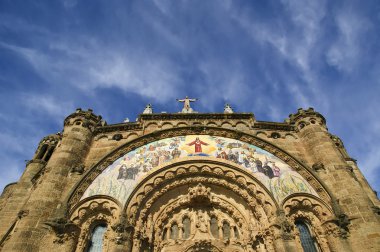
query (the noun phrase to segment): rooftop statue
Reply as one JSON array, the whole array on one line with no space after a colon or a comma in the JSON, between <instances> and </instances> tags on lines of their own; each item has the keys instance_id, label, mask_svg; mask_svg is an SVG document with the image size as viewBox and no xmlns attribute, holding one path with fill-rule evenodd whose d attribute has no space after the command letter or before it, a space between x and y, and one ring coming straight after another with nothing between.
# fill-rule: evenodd
<instances>
[{"instance_id":1,"label":"rooftop statue","mask_svg":"<svg viewBox=\"0 0 380 252\"><path fill-rule=\"evenodd\" d=\"M175 99L179 102L183 102L184 104L184 106L181 112L179 113L197 113L197 112L193 110L190 106L190 102L194 102L198 100L199 99L193 98L188 98L188 96L187 96L183 99Z\"/></svg>"},{"instance_id":2,"label":"rooftop statue","mask_svg":"<svg viewBox=\"0 0 380 252\"><path fill-rule=\"evenodd\" d=\"M143 114L152 114L153 113L153 109L151 104L148 104L145 108L143 112Z\"/></svg>"},{"instance_id":3,"label":"rooftop statue","mask_svg":"<svg viewBox=\"0 0 380 252\"><path fill-rule=\"evenodd\" d=\"M232 108L229 104L225 104L224 111L224 113L234 113L234 112Z\"/></svg>"}]
</instances>

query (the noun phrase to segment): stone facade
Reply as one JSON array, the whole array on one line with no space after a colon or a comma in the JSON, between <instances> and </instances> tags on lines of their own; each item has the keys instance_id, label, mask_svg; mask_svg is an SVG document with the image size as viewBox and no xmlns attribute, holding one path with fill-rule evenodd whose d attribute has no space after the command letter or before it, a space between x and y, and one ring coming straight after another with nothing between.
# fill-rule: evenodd
<instances>
[{"instance_id":1,"label":"stone facade","mask_svg":"<svg viewBox=\"0 0 380 252\"><path fill-rule=\"evenodd\" d=\"M102 251L222 251L303 251L303 232L299 225L307 228L315 251L380 251L380 202L352 158L347 153L341 140L328 132L324 117L312 109L300 109L282 123L257 121L252 113L234 113L229 106L224 113L205 114L189 111L171 114L153 114L150 104L139 117L137 121L108 125L90 110L86 111L79 109L65 119L63 132L43 138L19 181L6 186L0 199L0 251L91 251L95 229L100 226L105 227L105 231L100 240Z\"/></svg>"}]
</instances>

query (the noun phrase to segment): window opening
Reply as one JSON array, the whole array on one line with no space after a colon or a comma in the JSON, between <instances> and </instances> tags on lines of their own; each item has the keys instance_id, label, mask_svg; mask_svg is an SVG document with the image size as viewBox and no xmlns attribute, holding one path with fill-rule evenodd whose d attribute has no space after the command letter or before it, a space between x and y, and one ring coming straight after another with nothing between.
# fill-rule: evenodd
<instances>
[{"instance_id":1,"label":"window opening","mask_svg":"<svg viewBox=\"0 0 380 252\"><path fill-rule=\"evenodd\" d=\"M44 144L41 148L36 159L42 159L46 152L48 145L46 144Z\"/></svg>"},{"instance_id":2,"label":"window opening","mask_svg":"<svg viewBox=\"0 0 380 252\"><path fill-rule=\"evenodd\" d=\"M171 231L170 236L171 239L178 239L178 227L177 223L173 223L171 227Z\"/></svg>"},{"instance_id":3,"label":"window opening","mask_svg":"<svg viewBox=\"0 0 380 252\"><path fill-rule=\"evenodd\" d=\"M230 237L230 224L228 222L224 222L223 225L222 230L223 228L223 239L229 239Z\"/></svg>"},{"instance_id":4,"label":"window opening","mask_svg":"<svg viewBox=\"0 0 380 252\"><path fill-rule=\"evenodd\" d=\"M188 239L190 237L191 229L190 221L189 217L185 216L187 217L184 217L182 224L183 224L183 239Z\"/></svg>"},{"instance_id":5,"label":"window opening","mask_svg":"<svg viewBox=\"0 0 380 252\"><path fill-rule=\"evenodd\" d=\"M239 231L237 227L235 225L234 230L235 238L238 239L240 238Z\"/></svg>"},{"instance_id":6,"label":"window opening","mask_svg":"<svg viewBox=\"0 0 380 252\"><path fill-rule=\"evenodd\" d=\"M216 238L219 238L219 234L218 227L217 218L214 216L212 216L210 222L210 227L212 235Z\"/></svg>"},{"instance_id":7,"label":"window opening","mask_svg":"<svg viewBox=\"0 0 380 252\"><path fill-rule=\"evenodd\" d=\"M298 221L295 223L300 235L301 244L305 252L317 252L314 239L311 234L309 228L305 223L301 221Z\"/></svg>"},{"instance_id":8,"label":"window opening","mask_svg":"<svg viewBox=\"0 0 380 252\"><path fill-rule=\"evenodd\" d=\"M88 252L102 252L103 245L104 241L104 235L106 231L107 228L106 225L102 224L97 226L93 229L93 231L91 237L89 248L87 251Z\"/></svg>"}]
</instances>

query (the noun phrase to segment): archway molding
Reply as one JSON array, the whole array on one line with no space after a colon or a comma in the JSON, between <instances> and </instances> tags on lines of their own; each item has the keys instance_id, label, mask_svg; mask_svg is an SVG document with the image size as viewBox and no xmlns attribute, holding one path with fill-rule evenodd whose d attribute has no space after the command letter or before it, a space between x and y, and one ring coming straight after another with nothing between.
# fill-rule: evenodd
<instances>
[{"instance_id":1,"label":"archway molding","mask_svg":"<svg viewBox=\"0 0 380 252\"><path fill-rule=\"evenodd\" d=\"M188 158L191 160L185 160L162 167L143 179L131 194L123 211L129 223L134 226L132 251L140 251L142 245L160 251L165 251L165 245L172 246L179 242L165 239L164 229L169 230L174 218L176 223L180 224L178 215L182 215L182 211L189 213L193 222L199 221L199 210L208 223L208 218L214 213L219 213L219 227L223 220L228 220L231 227L231 233L235 227L239 230L241 239L237 239L235 234L231 234L231 238L230 246L236 246L237 251L244 246L253 246L258 233L265 232L276 219L276 214L279 210L279 206L269 191L251 174L239 166L216 161L209 158ZM209 231L203 231L204 235L199 235L195 230L191 235L191 241L180 240L182 246L195 246L195 242L208 243L216 247L225 246L221 238L216 239L211 236ZM197 200L201 200L202 204L197 207Z\"/></svg>"},{"instance_id":2,"label":"archway molding","mask_svg":"<svg viewBox=\"0 0 380 252\"><path fill-rule=\"evenodd\" d=\"M119 147L115 150L109 153L96 164L92 166L74 188L67 199L67 205L68 209L72 209L80 200L82 195L92 182L99 174L116 160L132 150L152 142L171 137L191 135L207 135L224 137L234 139L254 145L274 155L286 163L302 176L316 191L321 198L326 202L331 203L332 198L331 195L323 184L312 172L308 167L285 151L271 143L247 133L235 130L204 126L197 126L195 127L184 127L168 129L153 132L137 138Z\"/></svg>"}]
</instances>

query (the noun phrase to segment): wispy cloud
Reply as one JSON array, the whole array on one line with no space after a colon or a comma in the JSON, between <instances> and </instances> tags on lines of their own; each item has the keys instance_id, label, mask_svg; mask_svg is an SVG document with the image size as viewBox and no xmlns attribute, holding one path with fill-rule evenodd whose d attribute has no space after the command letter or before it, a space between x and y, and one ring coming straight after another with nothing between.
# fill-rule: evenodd
<instances>
[{"instance_id":1,"label":"wispy cloud","mask_svg":"<svg viewBox=\"0 0 380 252\"><path fill-rule=\"evenodd\" d=\"M69 85L80 89L84 92L92 92L99 88L106 88L115 87L127 92L131 92L162 102L166 101L175 97L175 90L179 88L183 84L179 76L179 70L177 66L163 57L152 55L152 58L142 52L123 52L119 50L103 50L100 45L94 45L89 49L85 49L73 44L54 46L52 51L44 51L12 45L0 42L0 46L6 48L15 52L27 60L40 76L48 82L57 85ZM75 42L80 44L85 42L79 41ZM41 103L48 100L40 100ZM60 61L55 60L60 57Z\"/></svg>"},{"instance_id":2,"label":"wispy cloud","mask_svg":"<svg viewBox=\"0 0 380 252\"><path fill-rule=\"evenodd\" d=\"M365 35L371 27L371 25L367 18L356 13L353 10L345 8L337 12L335 17L335 21L338 31L338 35L335 41L331 45L331 46L327 52L327 62L331 65L342 71L349 72L353 70L361 60L360 57L362 57L361 53L363 48L360 48L366 43L365 39L366 37Z\"/></svg>"},{"instance_id":3,"label":"wispy cloud","mask_svg":"<svg viewBox=\"0 0 380 252\"><path fill-rule=\"evenodd\" d=\"M20 8L12 1L7 2L0 11L0 100L1 139L11 147L15 163L7 152L9 167L19 167L22 153L29 159L40 137L60 130L64 117L73 111L76 106L94 106L104 115L122 120L126 112L138 115L147 102L153 102L154 107L170 112L178 111L174 99L188 94L201 99L194 106L197 111L222 112L224 102L229 102L236 111L254 112L259 120L272 120L281 121L299 107L313 107L326 116L330 130L342 138L349 152L357 159L367 177L374 177L379 171L375 156L379 154L378 140L379 123L376 109L380 106L377 95L380 91L380 50L377 45L380 37L375 28L380 25L370 2L357 4L353 1L302 1L291 0L254 2L238 1L138 1L126 3L118 1L94 3L90 8L81 1L71 0L62 0L59 5L48 2L41 4L26 4L28 11ZM32 127L36 139L29 139L24 146L12 145L10 139L18 136L15 132L29 132ZM371 180L375 187L380 188L379 181Z\"/></svg>"}]
</instances>

